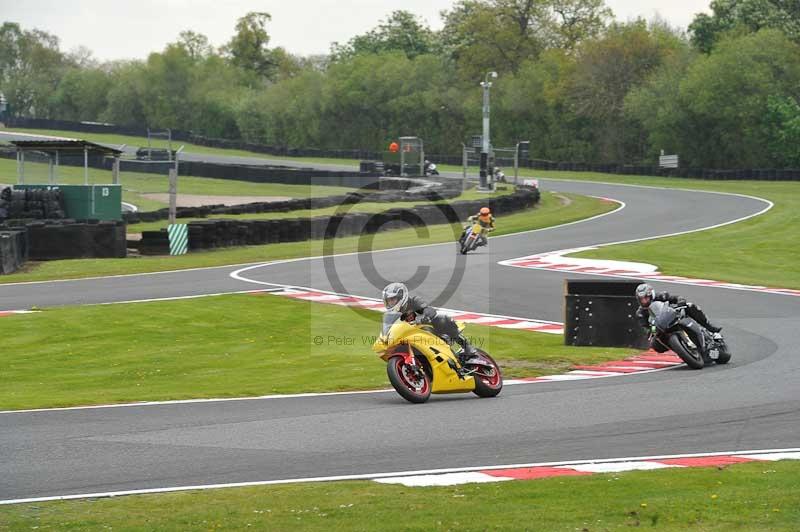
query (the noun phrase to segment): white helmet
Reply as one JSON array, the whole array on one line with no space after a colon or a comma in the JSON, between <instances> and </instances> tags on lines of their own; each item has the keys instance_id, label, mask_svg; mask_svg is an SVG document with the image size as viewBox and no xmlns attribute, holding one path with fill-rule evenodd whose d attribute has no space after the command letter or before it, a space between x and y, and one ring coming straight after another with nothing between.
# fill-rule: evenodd
<instances>
[{"instance_id":1,"label":"white helmet","mask_svg":"<svg viewBox=\"0 0 800 532\"><path fill-rule=\"evenodd\" d=\"M636 291L636 296L641 307L644 308L649 308L650 304L651 304L655 297L655 293L654 288L650 285L646 283L642 283L637 286Z\"/></svg>"},{"instance_id":2,"label":"white helmet","mask_svg":"<svg viewBox=\"0 0 800 532\"><path fill-rule=\"evenodd\" d=\"M384 304L387 310L397 312L401 310L409 300L409 291L405 284L397 282L395 282L386 286L383 290L382 296Z\"/></svg>"}]
</instances>

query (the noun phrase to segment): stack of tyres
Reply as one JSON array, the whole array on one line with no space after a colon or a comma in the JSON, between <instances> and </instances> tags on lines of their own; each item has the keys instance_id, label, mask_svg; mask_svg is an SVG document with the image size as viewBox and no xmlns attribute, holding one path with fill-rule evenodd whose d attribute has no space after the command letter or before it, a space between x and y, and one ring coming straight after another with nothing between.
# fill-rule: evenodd
<instances>
[{"instance_id":1,"label":"stack of tyres","mask_svg":"<svg viewBox=\"0 0 800 532\"><path fill-rule=\"evenodd\" d=\"M204 246L205 238L205 234L204 227L201 222L192 222L188 224L188 243L191 250L203 249L208 246Z\"/></svg>"},{"instance_id":2,"label":"stack of tyres","mask_svg":"<svg viewBox=\"0 0 800 532\"><path fill-rule=\"evenodd\" d=\"M142 238L139 245L139 252L143 255L168 255L170 251L169 248L169 238L166 229L164 229L157 231L142 231Z\"/></svg>"}]
</instances>

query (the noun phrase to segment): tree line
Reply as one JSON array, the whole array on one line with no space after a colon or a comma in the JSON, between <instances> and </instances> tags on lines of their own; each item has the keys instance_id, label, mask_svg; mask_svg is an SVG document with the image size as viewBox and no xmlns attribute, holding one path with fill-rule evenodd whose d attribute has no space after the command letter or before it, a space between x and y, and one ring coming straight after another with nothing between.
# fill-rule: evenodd
<instances>
[{"instance_id":1,"label":"tree line","mask_svg":"<svg viewBox=\"0 0 800 532\"><path fill-rule=\"evenodd\" d=\"M63 52L55 35L7 22L0 27L0 89L18 116L108 122L117 124L189 130L210 137L239 139L276 146L380 150L399 135L418 135L425 140L427 153L460 154L461 143L481 130L481 90L478 84L490 70L500 73L492 88L492 139L495 146L512 146L518 140L531 140L531 158L602 163L652 164L661 151L680 154L682 165L714 168L799 167L800 159L800 6L791 0L713 0L710 14L698 14L686 32L661 20L618 22L602 0L459 0L442 13L443 29L435 31L413 13L395 10L371 30L344 43L333 43L328 55L301 57L270 45L270 14L254 12L239 18L229 42L216 49L205 36L185 30L175 42L141 60L98 63L87 49Z\"/></svg>"}]
</instances>

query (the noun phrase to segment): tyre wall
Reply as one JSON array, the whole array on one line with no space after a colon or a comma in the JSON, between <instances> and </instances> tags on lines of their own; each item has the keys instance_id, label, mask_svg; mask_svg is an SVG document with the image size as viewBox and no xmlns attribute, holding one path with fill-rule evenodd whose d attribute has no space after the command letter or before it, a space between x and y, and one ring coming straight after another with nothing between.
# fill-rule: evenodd
<instances>
[{"instance_id":1,"label":"tyre wall","mask_svg":"<svg viewBox=\"0 0 800 532\"><path fill-rule=\"evenodd\" d=\"M228 219L195 221L188 224L190 250L214 249L235 246L294 242L327 238L336 238L381 232L396 229L461 222L484 206L489 206L496 215L508 214L533 207L541 198L538 189L520 189L509 195L486 200L460 201L451 202L444 207L430 204L418 205L412 208L398 208L376 213L347 212L341 215L265 220L238 220ZM169 247L166 229L159 231L144 231L139 246L141 254L169 254Z\"/></svg>"},{"instance_id":2,"label":"tyre wall","mask_svg":"<svg viewBox=\"0 0 800 532\"><path fill-rule=\"evenodd\" d=\"M434 188L417 191L407 191L399 185L384 185L384 181L391 181L382 179L380 186L389 190L366 194L357 192L323 197L303 198L272 202L257 202L230 206L220 205L212 205L196 207L177 207L176 218L203 218L214 215L235 215L280 212L290 212L296 210L309 210L363 202L367 197L369 202L384 203L448 199L457 198L461 193L460 182L447 181ZM156 211L123 213L123 219L129 224L166 220L169 216L169 209L165 208Z\"/></svg>"},{"instance_id":3,"label":"tyre wall","mask_svg":"<svg viewBox=\"0 0 800 532\"><path fill-rule=\"evenodd\" d=\"M23 232L26 236L26 249L28 258L32 260L51 260L85 258L124 258L127 254L126 227L123 222L90 220L81 222L66 220L49 220L29 222L22 226L13 227L14 230ZM0 232L4 227L0 226Z\"/></svg>"}]
</instances>

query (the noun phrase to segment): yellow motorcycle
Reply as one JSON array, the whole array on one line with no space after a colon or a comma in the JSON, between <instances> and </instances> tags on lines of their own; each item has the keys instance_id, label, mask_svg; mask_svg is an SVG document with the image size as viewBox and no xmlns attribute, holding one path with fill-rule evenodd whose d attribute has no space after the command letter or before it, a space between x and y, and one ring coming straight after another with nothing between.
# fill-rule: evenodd
<instances>
[{"instance_id":1,"label":"yellow motorcycle","mask_svg":"<svg viewBox=\"0 0 800 532\"><path fill-rule=\"evenodd\" d=\"M459 241L461 254L465 254L477 248L480 241L480 238L484 231L483 225L482 227L480 223L476 222L465 228L465 231Z\"/></svg>"},{"instance_id":2,"label":"yellow motorcycle","mask_svg":"<svg viewBox=\"0 0 800 532\"><path fill-rule=\"evenodd\" d=\"M396 312L386 312L383 317L381 334L374 344L373 349L387 364L387 373L392 386L403 398L413 403L425 403L431 394L460 393L472 392L480 397L493 397L499 394L503 385L502 375L499 367L489 354L479 349L462 363L445 340L433 333L432 326L404 321L401 314ZM464 324L458 321L459 331L464 330Z\"/></svg>"}]
</instances>

